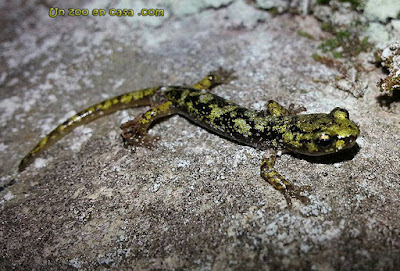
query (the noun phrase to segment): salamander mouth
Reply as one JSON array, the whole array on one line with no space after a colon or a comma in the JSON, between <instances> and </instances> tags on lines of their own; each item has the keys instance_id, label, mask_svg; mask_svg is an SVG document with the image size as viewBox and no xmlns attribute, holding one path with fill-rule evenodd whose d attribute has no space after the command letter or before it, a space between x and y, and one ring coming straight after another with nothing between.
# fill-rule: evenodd
<instances>
[{"instance_id":1,"label":"salamander mouth","mask_svg":"<svg viewBox=\"0 0 400 271\"><path fill-rule=\"evenodd\" d=\"M350 148L355 145L357 137L355 136L349 136L341 140L344 140L345 142L346 147L344 149Z\"/></svg>"},{"instance_id":2,"label":"salamander mouth","mask_svg":"<svg viewBox=\"0 0 400 271\"><path fill-rule=\"evenodd\" d=\"M348 149L352 147L356 144L356 141L357 137L355 136L349 136L344 138L336 135L335 140L333 151L330 151L326 150L325 152L323 151L320 153L315 154L318 155L322 155L331 153L335 153L340 152L344 150Z\"/></svg>"},{"instance_id":3,"label":"salamander mouth","mask_svg":"<svg viewBox=\"0 0 400 271\"><path fill-rule=\"evenodd\" d=\"M329 146L325 147L318 146L318 150L312 151L310 151L305 145L301 148L296 148L290 147L288 146L287 148L296 153L298 153L309 156L321 156L340 152L344 150L348 149L352 147L356 144L356 141L357 137L355 136L342 137L336 136L334 139L333 143Z\"/></svg>"}]
</instances>

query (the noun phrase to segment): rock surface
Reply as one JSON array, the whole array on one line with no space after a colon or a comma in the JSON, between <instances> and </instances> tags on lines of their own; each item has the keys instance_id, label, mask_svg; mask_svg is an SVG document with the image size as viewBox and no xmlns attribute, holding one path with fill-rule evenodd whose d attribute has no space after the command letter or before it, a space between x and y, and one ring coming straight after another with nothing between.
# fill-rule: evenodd
<instances>
[{"instance_id":1,"label":"rock surface","mask_svg":"<svg viewBox=\"0 0 400 271\"><path fill-rule=\"evenodd\" d=\"M0 15L3 26L0 30L0 149L2 153L0 172L2 189L0 193L0 269L71 270L111 269L284 270L395 270L400 264L400 129L398 96L380 93L375 83L385 74L369 62L366 53L353 57L364 65L356 77L367 86L357 98L351 94L348 78L334 79L341 74L334 66L326 66L311 57L327 34L312 14L283 14L275 16L244 1L197 1L197 6L178 6L181 1L98 1L77 1L64 1L11 1L1 4ZM143 112L144 108L125 110L103 118L77 129L51 148L23 173L17 175L17 166L20 160L40 139L60 122L89 105L122 93L151 86L190 84L220 66L235 70L238 78L229 84L217 87L213 92L242 105L260 109L271 98L287 106L292 103L307 107L309 113L328 112L337 106L348 108L351 119L359 124L361 131L357 148L331 157L312 158L286 154L277 162L278 171L296 184L312 186L310 206L294 201L293 209L288 209L282 195L260 179L259 168L263 152L231 142L208 132L175 115L155 125L150 133L163 136L155 150L124 148L120 138L120 124ZM62 16L49 18L49 8L112 8L135 7L135 17ZM164 9L165 17L138 17L141 8ZM308 32L310 38L298 34ZM354 9L349 16L358 16Z\"/></svg>"}]
</instances>

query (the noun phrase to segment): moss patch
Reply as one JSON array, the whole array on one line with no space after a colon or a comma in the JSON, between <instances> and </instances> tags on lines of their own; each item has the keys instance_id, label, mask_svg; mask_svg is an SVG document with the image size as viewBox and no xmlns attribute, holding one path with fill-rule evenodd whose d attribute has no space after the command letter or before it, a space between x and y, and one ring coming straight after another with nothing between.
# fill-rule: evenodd
<instances>
[{"instance_id":1,"label":"moss patch","mask_svg":"<svg viewBox=\"0 0 400 271\"><path fill-rule=\"evenodd\" d=\"M357 56L362 52L366 52L372 49L372 45L368 42L368 37L361 38L359 34L360 30L363 26L358 22L354 22L349 28L345 29L339 27L326 22L321 24L321 29L332 34L334 37L327 39L320 44L319 48L325 53L330 52L334 58L351 57Z\"/></svg>"}]
</instances>

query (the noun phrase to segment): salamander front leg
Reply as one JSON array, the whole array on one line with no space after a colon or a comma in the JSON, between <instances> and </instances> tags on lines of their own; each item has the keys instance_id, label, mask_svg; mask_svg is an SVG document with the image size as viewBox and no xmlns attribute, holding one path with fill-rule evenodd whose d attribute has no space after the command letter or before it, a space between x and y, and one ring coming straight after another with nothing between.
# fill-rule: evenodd
<instances>
[{"instance_id":1,"label":"salamander front leg","mask_svg":"<svg viewBox=\"0 0 400 271\"><path fill-rule=\"evenodd\" d=\"M143 146L151 149L155 147L154 143L160 138L156 136L151 136L147 134L147 132L152 122L157 119L171 115L176 113L176 109L174 107L171 102L166 102L152 108L146 112L136 117L136 118L121 125L122 132L122 136L125 144L137 146Z\"/></svg>"},{"instance_id":2,"label":"salamander front leg","mask_svg":"<svg viewBox=\"0 0 400 271\"><path fill-rule=\"evenodd\" d=\"M266 111L267 115L278 116L284 116L297 115L298 113L306 111L306 108L301 106L300 107L296 107L294 104L290 104L289 109L287 109L281 105L277 102L273 100L269 100L267 104L266 105Z\"/></svg>"},{"instance_id":3,"label":"salamander front leg","mask_svg":"<svg viewBox=\"0 0 400 271\"><path fill-rule=\"evenodd\" d=\"M274 167L276 159L276 151L269 157L264 157L262 161L260 171L261 177L269 183L276 189L280 191L284 196L286 200L289 207L293 204L291 202L291 198L296 198L300 200L303 204L308 204L310 200L306 197L299 194L305 190L309 190L309 187L295 187L276 171Z\"/></svg>"}]
</instances>

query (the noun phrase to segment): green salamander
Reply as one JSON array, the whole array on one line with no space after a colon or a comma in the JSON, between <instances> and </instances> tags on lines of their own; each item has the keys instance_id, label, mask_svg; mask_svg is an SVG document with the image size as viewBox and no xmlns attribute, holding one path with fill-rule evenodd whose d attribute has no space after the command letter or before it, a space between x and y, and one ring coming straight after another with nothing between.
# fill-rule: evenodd
<instances>
[{"instance_id":1,"label":"green salamander","mask_svg":"<svg viewBox=\"0 0 400 271\"><path fill-rule=\"evenodd\" d=\"M174 114L180 114L200 125L224 137L262 150L273 149L273 154L263 159L261 165L261 176L276 189L283 193L290 206L292 197L297 198L306 203L308 199L300 195L302 188L295 187L274 169L276 157L276 151L290 151L313 156L334 153L353 146L359 133L359 127L349 119L349 113L344 109L337 107L328 114L319 114L297 115L273 101L268 102L265 110L257 111L242 107L209 92L214 86L228 82L233 78L232 73L220 69L211 73L203 79L190 87L176 86L158 87L135 91L115 97L94 105L78 113L57 127L37 144L23 159L19 166L19 172L23 171L40 153L73 129L78 126L93 120L99 117L125 108L150 105L151 109L132 120L125 123L121 126L123 138L126 144L151 147L156 139L147 135L147 131L154 120Z\"/></svg>"}]
</instances>

